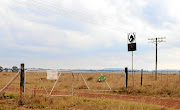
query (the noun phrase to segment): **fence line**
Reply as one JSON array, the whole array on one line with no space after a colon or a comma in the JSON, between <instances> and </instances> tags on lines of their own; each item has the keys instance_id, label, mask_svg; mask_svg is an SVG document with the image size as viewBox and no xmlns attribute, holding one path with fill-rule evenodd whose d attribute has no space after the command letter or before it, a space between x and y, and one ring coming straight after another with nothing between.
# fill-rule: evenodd
<instances>
[{"instance_id":1,"label":"fence line","mask_svg":"<svg viewBox=\"0 0 180 110\"><path fill-rule=\"evenodd\" d=\"M0 90L0 94L1 93L13 83L15 79L19 76L20 72L20 70L14 77L5 87Z\"/></svg>"}]
</instances>

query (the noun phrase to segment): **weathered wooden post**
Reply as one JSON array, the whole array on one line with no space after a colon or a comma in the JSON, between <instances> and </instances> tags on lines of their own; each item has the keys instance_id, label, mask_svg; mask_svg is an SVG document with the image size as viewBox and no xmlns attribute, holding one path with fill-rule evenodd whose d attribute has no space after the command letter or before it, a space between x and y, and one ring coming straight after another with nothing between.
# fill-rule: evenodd
<instances>
[{"instance_id":1,"label":"weathered wooden post","mask_svg":"<svg viewBox=\"0 0 180 110\"><path fill-rule=\"evenodd\" d=\"M180 70L179 72L179 82L180 80Z\"/></svg>"},{"instance_id":2,"label":"weathered wooden post","mask_svg":"<svg viewBox=\"0 0 180 110\"><path fill-rule=\"evenodd\" d=\"M20 96L19 105L23 105L23 101L21 100L23 100L24 86L24 80L25 76L24 69L24 64L22 62L21 67L20 80Z\"/></svg>"},{"instance_id":3,"label":"weathered wooden post","mask_svg":"<svg viewBox=\"0 0 180 110\"><path fill-rule=\"evenodd\" d=\"M126 66L125 71L125 86L127 89L128 83L128 68Z\"/></svg>"},{"instance_id":4,"label":"weathered wooden post","mask_svg":"<svg viewBox=\"0 0 180 110\"><path fill-rule=\"evenodd\" d=\"M143 74L143 69L141 69L141 86L142 86Z\"/></svg>"},{"instance_id":5,"label":"weathered wooden post","mask_svg":"<svg viewBox=\"0 0 180 110\"><path fill-rule=\"evenodd\" d=\"M162 81L162 70L161 72L161 83Z\"/></svg>"}]
</instances>

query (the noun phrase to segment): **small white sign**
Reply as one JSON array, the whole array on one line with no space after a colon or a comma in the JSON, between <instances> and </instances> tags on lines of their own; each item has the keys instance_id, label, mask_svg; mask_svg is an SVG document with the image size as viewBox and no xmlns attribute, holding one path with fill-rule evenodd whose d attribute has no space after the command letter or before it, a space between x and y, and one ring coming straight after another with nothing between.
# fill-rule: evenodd
<instances>
[{"instance_id":1,"label":"small white sign","mask_svg":"<svg viewBox=\"0 0 180 110\"><path fill-rule=\"evenodd\" d=\"M58 71L54 70L48 70L47 73L47 79L50 80L57 80L58 76Z\"/></svg>"},{"instance_id":2,"label":"small white sign","mask_svg":"<svg viewBox=\"0 0 180 110\"><path fill-rule=\"evenodd\" d=\"M128 33L128 44L135 43L136 43L136 33L132 32L133 33Z\"/></svg>"}]
</instances>

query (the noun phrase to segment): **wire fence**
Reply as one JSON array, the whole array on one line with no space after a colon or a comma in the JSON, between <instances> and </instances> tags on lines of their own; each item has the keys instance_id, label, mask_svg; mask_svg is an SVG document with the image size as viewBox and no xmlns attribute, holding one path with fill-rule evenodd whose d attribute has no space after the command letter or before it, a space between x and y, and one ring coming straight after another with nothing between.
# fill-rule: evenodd
<instances>
[{"instance_id":1,"label":"wire fence","mask_svg":"<svg viewBox=\"0 0 180 110\"><path fill-rule=\"evenodd\" d=\"M26 74L25 89L25 93L28 94L45 94L53 96L62 96L60 95L68 96L72 96L74 91L76 92L80 92L84 90L93 91L118 91L125 87L125 74L123 71L107 72L96 72L98 71L92 72L83 71L65 72L59 72L58 75L58 80L48 80L47 77L47 72L45 71L27 71ZM157 80L155 80L155 72L149 71L147 72L143 72L142 79L142 86L141 83L141 72L135 72L133 76L133 77L131 72L129 72L128 77L128 88L138 89L143 87L148 88L154 88L152 89L167 87L165 88L173 89L177 89L177 91L180 87L180 72L176 71L167 72L161 71L163 72L158 72L157 76ZM19 92L20 79L17 75L17 73L7 72L1 72L0 75L0 90L3 90L7 85L10 86L4 91L13 92ZM106 80L104 81L99 81L99 76L105 76ZM10 81L13 79L14 81L11 85L8 85ZM14 77L15 77L17 78L15 80ZM134 76L134 83L132 77L133 79ZM133 82L134 86L133 88Z\"/></svg>"}]
</instances>

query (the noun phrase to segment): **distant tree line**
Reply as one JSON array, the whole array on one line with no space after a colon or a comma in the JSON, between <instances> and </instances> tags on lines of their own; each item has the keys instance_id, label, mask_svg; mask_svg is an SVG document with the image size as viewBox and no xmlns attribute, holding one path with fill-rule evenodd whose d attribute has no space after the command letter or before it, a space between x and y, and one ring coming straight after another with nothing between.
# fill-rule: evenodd
<instances>
[{"instance_id":1,"label":"distant tree line","mask_svg":"<svg viewBox=\"0 0 180 110\"><path fill-rule=\"evenodd\" d=\"M0 72L4 72L2 71L6 72L10 72L8 71L13 72L18 72L20 70L16 67L18 66L14 66L11 68L6 68L2 69L4 68L0 66Z\"/></svg>"}]
</instances>

